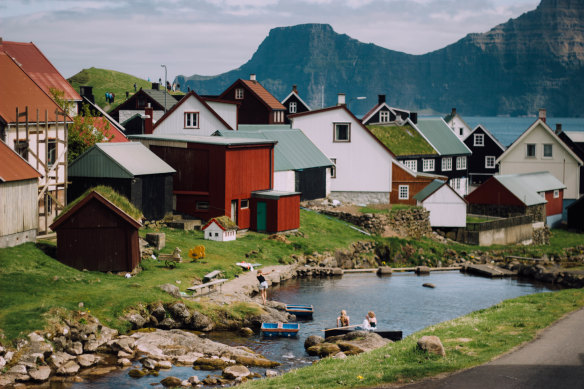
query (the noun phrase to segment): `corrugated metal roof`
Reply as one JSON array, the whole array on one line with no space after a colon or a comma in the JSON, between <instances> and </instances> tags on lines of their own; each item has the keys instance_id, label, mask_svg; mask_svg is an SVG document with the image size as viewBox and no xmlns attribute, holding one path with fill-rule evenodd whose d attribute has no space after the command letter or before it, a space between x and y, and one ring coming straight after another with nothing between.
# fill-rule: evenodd
<instances>
[{"instance_id":1,"label":"corrugated metal roof","mask_svg":"<svg viewBox=\"0 0 584 389\"><path fill-rule=\"evenodd\" d=\"M64 92L66 100L81 100L80 96L75 90L44 55L33 43L3 41L0 45L0 51L4 51L17 61L22 68L36 83L46 93L50 95L50 88L55 88Z\"/></svg>"},{"instance_id":2,"label":"corrugated metal roof","mask_svg":"<svg viewBox=\"0 0 584 389\"><path fill-rule=\"evenodd\" d=\"M280 191L270 190L267 190L263 191L256 191L252 192L252 197L259 198L269 198L267 199L273 198L277 199L278 198L292 196L302 194L299 192L292 192Z\"/></svg>"},{"instance_id":3,"label":"corrugated metal roof","mask_svg":"<svg viewBox=\"0 0 584 389\"><path fill-rule=\"evenodd\" d=\"M36 111L38 108L39 114L39 120L44 123L45 115L45 111L48 112L48 120L53 123L56 119L55 110L60 109L58 105L34 82L24 70L20 67L6 54L0 51L0 116L8 123L15 123L17 119L16 116L16 109L18 106L19 112L23 112L27 106L29 110L29 122L36 122ZM25 122L25 117L20 117L20 123Z\"/></svg>"},{"instance_id":4,"label":"corrugated metal roof","mask_svg":"<svg viewBox=\"0 0 584 389\"><path fill-rule=\"evenodd\" d=\"M441 155L470 155L471 151L466 146L454 133L442 118L419 118L416 124L417 127L420 131L440 154Z\"/></svg>"},{"instance_id":5,"label":"corrugated metal roof","mask_svg":"<svg viewBox=\"0 0 584 389\"><path fill-rule=\"evenodd\" d=\"M167 110L169 110L178 102L173 96L166 92L166 106L165 103L165 90L147 89L142 90L154 100Z\"/></svg>"},{"instance_id":6,"label":"corrugated metal roof","mask_svg":"<svg viewBox=\"0 0 584 389\"><path fill-rule=\"evenodd\" d=\"M413 197L415 200L419 201L423 201L446 183L445 181L435 179L431 182Z\"/></svg>"},{"instance_id":7,"label":"corrugated metal roof","mask_svg":"<svg viewBox=\"0 0 584 389\"><path fill-rule=\"evenodd\" d=\"M252 139L230 138L211 136L181 135L157 135L152 134L148 135L129 135L129 139L146 140L157 140L174 142L195 143L222 145L228 146L229 145L243 145L266 144L274 144L278 142L265 139L260 139L256 138Z\"/></svg>"},{"instance_id":8,"label":"corrugated metal roof","mask_svg":"<svg viewBox=\"0 0 584 389\"><path fill-rule=\"evenodd\" d=\"M21 157L1 140L0 141L0 182L5 182L25 180L41 177L41 174L31 166Z\"/></svg>"},{"instance_id":9,"label":"corrugated metal roof","mask_svg":"<svg viewBox=\"0 0 584 389\"><path fill-rule=\"evenodd\" d=\"M127 142L123 143L98 143L75 160L69 167L69 176L86 177L127 178L144 175L175 173L174 169L146 147L138 142Z\"/></svg>"},{"instance_id":10,"label":"corrugated metal roof","mask_svg":"<svg viewBox=\"0 0 584 389\"><path fill-rule=\"evenodd\" d=\"M269 92L262 86L259 82L250 80L242 80L241 81L260 98L272 109L277 110L285 110L286 108Z\"/></svg>"},{"instance_id":11,"label":"corrugated metal roof","mask_svg":"<svg viewBox=\"0 0 584 389\"><path fill-rule=\"evenodd\" d=\"M545 203L547 202L544 197L537 193L546 192L553 190L565 189L567 187L562 183L549 172L535 172L535 173L500 175L493 176L493 178L497 180L515 196L527 206Z\"/></svg>"},{"instance_id":12,"label":"corrugated metal roof","mask_svg":"<svg viewBox=\"0 0 584 389\"><path fill-rule=\"evenodd\" d=\"M248 125L244 126L239 126L239 131L217 131L216 134L226 137L239 138L262 138L277 141L274 151L274 171L298 170L317 167L332 166L331 162L310 140L303 132L297 129L292 129L288 126L274 125Z\"/></svg>"}]
</instances>

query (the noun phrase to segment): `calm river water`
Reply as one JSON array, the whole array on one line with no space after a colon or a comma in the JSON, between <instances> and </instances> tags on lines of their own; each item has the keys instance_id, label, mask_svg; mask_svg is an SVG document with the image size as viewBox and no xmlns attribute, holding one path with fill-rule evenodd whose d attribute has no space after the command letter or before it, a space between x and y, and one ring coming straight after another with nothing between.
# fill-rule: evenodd
<instances>
[{"instance_id":1,"label":"calm river water","mask_svg":"<svg viewBox=\"0 0 584 389\"><path fill-rule=\"evenodd\" d=\"M463 315L473 311L494 305L503 300L550 290L547 286L519 280L505 279L490 279L466 275L458 272L435 272L426 276L418 276L412 273L399 273L389 276L380 277L370 273L349 274L336 278L292 280L270 289L267 298L290 304L313 304L315 309L313 320L300 322L300 331L297 339L262 339L259 335L251 338L242 338L222 333L211 334L209 338L233 345L244 345L274 360L280 361L284 370L309 364L313 359L304 352L303 342L310 335L323 335L322 329L335 326L340 309L346 309L353 324L361 323L367 311L372 310L376 313L380 329L402 330L405 336L431 325ZM126 369L96 380L75 384L71 388L150 388L166 376L174 376L184 379L196 374L202 379L211 373L221 372L197 371L189 367L176 367L167 371L161 371L159 377L146 377L136 380L129 377ZM432 283L437 287L432 289L421 286L427 282Z\"/></svg>"}]
</instances>

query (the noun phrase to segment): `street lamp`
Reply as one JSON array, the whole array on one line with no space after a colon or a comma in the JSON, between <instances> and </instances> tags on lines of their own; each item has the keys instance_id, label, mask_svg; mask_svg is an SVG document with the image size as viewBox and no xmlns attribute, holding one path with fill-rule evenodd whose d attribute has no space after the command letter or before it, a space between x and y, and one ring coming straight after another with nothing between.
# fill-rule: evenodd
<instances>
[{"instance_id":1,"label":"street lamp","mask_svg":"<svg viewBox=\"0 0 584 389\"><path fill-rule=\"evenodd\" d=\"M167 91L166 87L167 83L167 68L164 64L160 66L165 68L165 75L164 92L164 110L166 114L166 97Z\"/></svg>"},{"instance_id":2,"label":"street lamp","mask_svg":"<svg viewBox=\"0 0 584 389\"><path fill-rule=\"evenodd\" d=\"M359 96L357 97L351 98L347 104L348 109L349 108L350 102L354 101L355 100L365 100L368 98L365 96Z\"/></svg>"}]
</instances>

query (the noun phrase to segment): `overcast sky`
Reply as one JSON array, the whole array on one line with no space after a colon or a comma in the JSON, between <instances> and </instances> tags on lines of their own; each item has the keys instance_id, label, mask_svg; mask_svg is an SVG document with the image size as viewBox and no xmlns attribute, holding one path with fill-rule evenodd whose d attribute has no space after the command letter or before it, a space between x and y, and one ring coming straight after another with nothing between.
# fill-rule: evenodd
<instances>
[{"instance_id":1,"label":"overcast sky","mask_svg":"<svg viewBox=\"0 0 584 389\"><path fill-rule=\"evenodd\" d=\"M497 25L537 7L539 0L298 0L291 1L274 0L0 0L0 36L7 41L34 42L65 77L70 77L85 68L96 67L121 71L146 79L164 78L163 63L167 66L169 81L178 75L216 75L236 68L248 61L271 28L307 23L329 23L337 33L344 33L360 41L411 54L420 54L439 49L460 39L471 32L485 32Z\"/></svg>"}]
</instances>

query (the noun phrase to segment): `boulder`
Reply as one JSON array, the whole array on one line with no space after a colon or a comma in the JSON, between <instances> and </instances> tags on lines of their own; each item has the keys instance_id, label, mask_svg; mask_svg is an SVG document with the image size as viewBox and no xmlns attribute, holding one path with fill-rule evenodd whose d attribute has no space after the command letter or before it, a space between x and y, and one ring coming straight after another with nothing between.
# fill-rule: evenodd
<instances>
[{"instance_id":1,"label":"boulder","mask_svg":"<svg viewBox=\"0 0 584 389\"><path fill-rule=\"evenodd\" d=\"M250 337L254 335L254 333L252 329L248 327L244 327L239 330L239 334L244 337Z\"/></svg>"},{"instance_id":2,"label":"boulder","mask_svg":"<svg viewBox=\"0 0 584 389\"><path fill-rule=\"evenodd\" d=\"M145 368L149 370L155 370L157 366L157 361L153 359L149 358L146 358L141 361L141 362L144 367Z\"/></svg>"},{"instance_id":3,"label":"boulder","mask_svg":"<svg viewBox=\"0 0 584 389\"><path fill-rule=\"evenodd\" d=\"M50 367L48 366L38 366L38 367L30 369L28 373L33 380L38 381L44 381L48 380L52 372Z\"/></svg>"},{"instance_id":4,"label":"boulder","mask_svg":"<svg viewBox=\"0 0 584 389\"><path fill-rule=\"evenodd\" d=\"M68 346L66 350L69 354L74 355L79 355L83 354L83 345L81 342L77 341L75 342L73 342L69 345Z\"/></svg>"},{"instance_id":5,"label":"boulder","mask_svg":"<svg viewBox=\"0 0 584 389\"><path fill-rule=\"evenodd\" d=\"M180 302L176 302L168 306L167 310L171 315L177 322L185 324L189 324L191 320L191 313L184 303Z\"/></svg>"},{"instance_id":6,"label":"boulder","mask_svg":"<svg viewBox=\"0 0 584 389\"><path fill-rule=\"evenodd\" d=\"M179 323L172 318L168 317L159 322L158 328L165 329L165 330L176 329L181 327L180 323Z\"/></svg>"},{"instance_id":7,"label":"boulder","mask_svg":"<svg viewBox=\"0 0 584 389\"><path fill-rule=\"evenodd\" d=\"M200 382L200 380L198 376L192 376L188 378L188 382L193 386L198 385Z\"/></svg>"},{"instance_id":8,"label":"boulder","mask_svg":"<svg viewBox=\"0 0 584 389\"><path fill-rule=\"evenodd\" d=\"M356 345L350 342L347 342L341 341L337 343L337 345L345 355L356 355L361 353L365 351L364 350Z\"/></svg>"},{"instance_id":9,"label":"boulder","mask_svg":"<svg viewBox=\"0 0 584 389\"><path fill-rule=\"evenodd\" d=\"M27 369L26 365L22 364L23 363L18 363L10 368L7 373L9 374L18 375L26 375L27 373Z\"/></svg>"},{"instance_id":10,"label":"boulder","mask_svg":"<svg viewBox=\"0 0 584 389\"><path fill-rule=\"evenodd\" d=\"M237 363L245 366L271 368L279 366L281 364L278 362L272 361L265 358L259 357L237 356L234 358Z\"/></svg>"},{"instance_id":11,"label":"boulder","mask_svg":"<svg viewBox=\"0 0 584 389\"><path fill-rule=\"evenodd\" d=\"M194 363L195 368L202 370L220 370L225 368L229 365L225 360L218 358L198 358Z\"/></svg>"},{"instance_id":12,"label":"boulder","mask_svg":"<svg viewBox=\"0 0 584 389\"><path fill-rule=\"evenodd\" d=\"M4 357L0 356L0 370L2 370L6 365L6 359L5 361Z\"/></svg>"},{"instance_id":13,"label":"boulder","mask_svg":"<svg viewBox=\"0 0 584 389\"><path fill-rule=\"evenodd\" d=\"M170 369L173 367L171 362L167 360L161 360L156 363L156 368L159 369Z\"/></svg>"},{"instance_id":14,"label":"boulder","mask_svg":"<svg viewBox=\"0 0 584 389\"><path fill-rule=\"evenodd\" d=\"M119 358L117 362L118 365L124 367L131 366L132 364L131 360L127 358Z\"/></svg>"},{"instance_id":15,"label":"boulder","mask_svg":"<svg viewBox=\"0 0 584 389\"><path fill-rule=\"evenodd\" d=\"M166 316L166 311L162 303L161 302L157 302L152 304L149 308L152 316L154 316L158 321L162 321Z\"/></svg>"},{"instance_id":16,"label":"boulder","mask_svg":"<svg viewBox=\"0 0 584 389\"><path fill-rule=\"evenodd\" d=\"M424 336L417 341L418 347L423 350L429 353L438 355L445 356L445 351L443 346L440 340L437 336Z\"/></svg>"},{"instance_id":17,"label":"boulder","mask_svg":"<svg viewBox=\"0 0 584 389\"><path fill-rule=\"evenodd\" d=\"M427 266L417 266L415 269L415 273L418 274L430 274L430 268Z\"/></svg>"},{"instance_id":18,"label":"boulder","mask_svg":"<svg viewBox=\"0 0 584 389\"><path fill-rule=\"evenodd\" d=\"M191 329L198 331L210 331L214 329L214 324L212 320L208 317L197 311L193 311L191 319Z\"/></svg>"},{"instance_id":19,"label":"boulder","mask_svg":"<svg viewBox=\"0 0 584 389\"><path fill-rule=\"evenodd\" d=\"M31 332L33 333L28 334L28 337L31 342L44 342L44 337L35 332Z\"/></svg>"},{"instance_id":20,"label":"boulder","mask_svg":"<svg viewBox=\"0 0 584 389\"><path fill-rule=\"evenodd\" d=\"M133 378L140 378L145 376L146 374L147 376L147 371L136 369L131 369L130 371L129 369L128 375Z\"/></svg>"},{"instance_id":21,"label":"boulder","mask_svg":"<svg viewBox=\"0 0 584 389\"><path fill-rule=\"evenodd\" d=\"M251 374L248 368L242 365L232 365L234 366L229 366L224 369L222 373L224 378L232 379L236 379L239 377L247 377Z\"/></svg>"},{"instance_id":22,"label":"boulder","mask_svg":"<svg viewBox=\"0 0 584 389\"><path fill-rule=\"evenodd\" d=\"M124 336L109 342L111 349L115 352L123 351L129 354L133 354L133 349L135 345L135 339L131 337L127 336Z\"/></svg>"},{"instance_id":23,"label":"boulder","mask_svg":"<svg viewBox=\"0 0 584 389\"><path fill-rule=\"evenodd\" d=\"M54 369L58 369L62 366L69 361L74 360L75 356L69 354L64 352L55 352L48 358L48 362L50 366Z\"/></svg>"},{"instance_id":24,"label":"boulder","mask_svg":"<svg viewBox=\"0 0 584 389\"><path fill-rule=\"evenodd\" d=\"M425 283L421 286L425 287L430 288L435 288L435 285L432 283Z\"/></svg>"},{"instance_id":25,"label":"boulder","mask_svg":"<svg viewBox=\"0 0 584 389\"><path fill-rule=\"evenodd\" d=\"M153 247L157 250L162 250L165 246L165 233L147 233L145 238L149 245Z\"/></svg>"},{"instance_id":26,"label":"boulder","mask_svg":"<svg viewBox=\"0 0 584 389\"><path fill-rule=\"evenodd\" d=\"M278 372L274 370L268 369L265 372L265 376L268 377L274 377L278 375Z\"/></svg>"},{"instance_id":27,"label":"boulder","mask_svg":"<svg viewBox=\"0 0 584 389\"><path fill-rule=\"evenodd\" d=\"M321 343L324 342L324 338L320 336L316 335L309 335L311 336L307 337L304 343L304 348L307 349L309 349L308 348Z\"/></svg>"},{"instance_id":28,"label":"boulder","mask_svg":"<svg viewBox=\"0 0 584 389\"><path fill-rule=\"evenodd\" d=\"M144 327L147 322L145 318L138 314L131 314L126 318L132 325L133 329L139 329Z\"/></svg>"},{"instance_id":29,"label":"boulder","mask_svg":"<svg viewBox=\"0 0 584 389\"><path fill-rule=\"evenodd\" d=\"M347 358L347 354L344 353L344 352L340 352L336 354L332 357L335 359L345 359Z\"/></svg>"},{"instance_id":30,"label":"boulder","mask_svg":"<svg viewBox=\"0 0 584 389\"><path fill-rule=\"evenodd\" d=\"M77 357L77 362L80 366L85 368L90 367L96 364L100 359L99 357L93 354L82 354Z\"/></svg>"},{"instance_id":31,"label":"boulder","mask_svg":"<svg viewBox=\"0 0 584 389\"><path fill-rule=\"evenodd\" d=\"M57 369L56 373L60 375L73 375L77 374L80 369L80 366L73 360L71 360L62 365Z\"/></svg>"},{"instance_id":32,"label":"boulder","mask_svg":"<svg viewBox=\"0 0 584 389\"><path fill-rule=\"evenodd\" d=\"M172 284L165 284L160 286L160 289L178 299L182 298L181 297L180 291L178 287Z\"/></svg>"},{"instance_id":33,"label":"boulder","mask_svg":"<svg viewBox=\"0 0 584 389\"><path fill-rule=\"evenodd\" d=\"M191 353L193 352L183 355L179 356L174 359L174 363L177 365L188 366L192 366L197 359L204 356L200 353Z\"/></svg>"}]
</instances>

